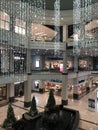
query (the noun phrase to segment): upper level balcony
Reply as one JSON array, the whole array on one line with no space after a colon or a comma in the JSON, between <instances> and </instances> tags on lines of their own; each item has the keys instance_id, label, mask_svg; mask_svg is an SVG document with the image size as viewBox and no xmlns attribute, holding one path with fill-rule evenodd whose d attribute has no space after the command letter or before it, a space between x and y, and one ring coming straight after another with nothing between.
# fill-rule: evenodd
<instances>
[{"instance_id":1,"label":"upper level balcony","mask_svg":"<svg viewBox=\"0 0 98 130\"><path fill-rule=\"evenodd\" d=\"M59 42L46 42L34 41L30 41L30 49L47 49L60 50L65 50L65 46L64 48L65 43Z\"/></svg>"},{"instance_id":2,"label":"upper level balcony","mask_svg":"<svg viewBox=\"0 0 98 130\"><path fill-rule=\"evenodd\" d=\"M32 72L32 80L46 80L57 79L62 80L62 73L54 72L45 72L39 71L37 72ZM4 75L0 76L0 84L4 84L16 82L21 82L22 80L22 82L27 80L27 74L23 73L25 74L16 74ZM90 76L91 75L91 71L85 71L83 72L84 71L78 73L78 77ZM69 72L68 75L68 80L72 79L77 77L77 73L73 72Z\"/></svg>"}]
</instances>

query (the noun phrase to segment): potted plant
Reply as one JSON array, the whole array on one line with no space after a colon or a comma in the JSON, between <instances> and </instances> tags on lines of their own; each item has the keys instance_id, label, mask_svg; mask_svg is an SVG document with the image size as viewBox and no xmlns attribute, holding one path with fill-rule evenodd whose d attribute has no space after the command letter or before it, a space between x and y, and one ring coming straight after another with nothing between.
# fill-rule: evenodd
<instances>
[{"instance_id":1,"label":"potted plant","mask_svg":"<svg viewBox=\"0 0 98 130\"><path fill-rule=\"evenodd\" d=\"M55 107L56 106L56 102L54 96L53 90L51 88L49 94L49 95L47 103L45 107L45 111L49 111L48 110Z\"/></svg>"},{"instance_id":2,"label":"potted plant","mask_svg":"<svg viewBox=\"0 0 98 130\"><path fill-rule=\"evenodd\" d=\"M7 112L7 116L3 123L2 127L6 129L8 129L12 128L12 126L16 121L16 119L13 108L11 105L12 104L9 104Z\"/></svg>"},{"instance_id":3,"label":"potted plant","mask_svg":"<svg viewBox=\"0 0 98 130\"><path fill-rule=\"evenodd\" d=\"M39 129L40 125L39 126L41 115L42 114L38 113L38 112L36 104L35 96L34 95L31 102L31 106L29 112L24 113L22 117L22 122L25 122L25 125L24 130L30 130L33 129L31 130L35 129Z\"/></svg>"},{"instance_id":4,"label":"potted plant","mask_svg":"<svg viewBox=\"0 0 98 130\"><path fill-rule=\"evenodd\" d=\"M31 102L31 108L30 106L29 114L30 116L34 116L38 114L38 110L37 110L35 97L34 95Z\"/></svg>"}]
</instances>

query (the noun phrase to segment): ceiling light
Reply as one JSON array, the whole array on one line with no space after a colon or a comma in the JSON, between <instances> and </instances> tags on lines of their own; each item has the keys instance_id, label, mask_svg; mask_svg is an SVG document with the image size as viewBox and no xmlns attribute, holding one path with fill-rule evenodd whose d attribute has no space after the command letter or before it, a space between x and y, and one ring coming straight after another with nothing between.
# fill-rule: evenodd
<instances>
[{"instance_id":1,"label":"ceiling light","mask_svg":"<svg viewBox=\"0 0 98 130\"><path fill-rule=\"evenodd\" d=\"M74 40L76 41L80 40L78 38L78 34L74 34Z\"/></svg>"},{"instance_id":2,"label":"ceiling light","mask_svg":"<svg viewBox=\"0 0 98 130\"><path fill-rule=\"evenodd\" d=\"M38 29L37 26L33 29Z\"/></svg>"},{"instance_id":3,"label":"ceiling light","mask_svg":"<svg viewBox=\"0 0 98 130\"><path fill-rule=\"evenodd\" d=\"M65 19L63 18L62 16L61 20Z\"/></svg>"}]
</instances>

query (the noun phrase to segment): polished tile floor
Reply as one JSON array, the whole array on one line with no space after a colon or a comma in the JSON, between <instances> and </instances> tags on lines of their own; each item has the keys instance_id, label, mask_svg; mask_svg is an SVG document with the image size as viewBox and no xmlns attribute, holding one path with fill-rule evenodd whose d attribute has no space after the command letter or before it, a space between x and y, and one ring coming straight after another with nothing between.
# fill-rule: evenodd
<instances>
[{"instance_id":1,"label":"polished tile floor","mask_svg":"<svg viewBox=\"0 0 98 130\"><path fill-rule=\"evenodd\" d=\"M83 97L79 100L68 99L68 105L64 107L66 107L74 109L79 110L80 114L80 122L82 121L83 123L83 121L88 123L88 125L95 124L93 125L98 126L98 104L96 100L95 106L96 104L96 108L93 110L89 109L88 106L88 100L89 98L96 99L96 90L93 91ZM24 108L24 96L22 97L16 98L14 103L12 105L14 109L15 115L17 119L20 119L23 113L27 112L30 109L28 108ZM34 96L35 96L37 104L37 109L38 107L39 112L44 110L44 105L45 107L48 98L48 94L50 93L47 92L42 94L36 93L32 93L32 98L34 94ZM2 125L3 121L6 117L8 105L6 105L1 107L0 108L0 125ZM61 97L59 96L55 96L56 102L56 104L60 104L61 102ZM90 129L91 130L98 130L96 127L94 127ZM90 130L87 128L88 129L84 129L86 130ZM80 125L82 128L81 124Z\"/></svg>"}]
</instances>

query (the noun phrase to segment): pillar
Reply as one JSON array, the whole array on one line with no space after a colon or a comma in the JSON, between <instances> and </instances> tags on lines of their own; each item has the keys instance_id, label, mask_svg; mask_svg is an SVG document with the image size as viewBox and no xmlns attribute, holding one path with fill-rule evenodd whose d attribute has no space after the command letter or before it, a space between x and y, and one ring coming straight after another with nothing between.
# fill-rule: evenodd
<instances>
[{"instance_id":1,"label":"pillar","mask_svg":"<svg viewBox=\"0 0 98 130\"><path fill-rule=\"evenodd\" d=\"M9 67L10 73L14 73L14 56L13 49L10 49L9 60Z\"/></svg>"},{"instance_id":2,"label":"pillar","mask_svg":"<svg viewBox=\"0 0 98 130\"><path fill-rule=\"evenodd\" d=\"M32 81L32 77L31 73L28 73L27 77L27 81L24 82L24 107L30 107L31 101L31 93Z\"/></svg>"},{"instance_id":3,"label":"pillar","mask_svg":"<svg viewBox=\"0 0 98 130\"><path fill-rule=\"evenodd\" d=\"M67 105L68 103L68 78L67 65L67 55L66 50L67 44L66 46L68 35L68 27L69 26L65 25L63 27L63 40L64 44L63 57L63 67L62 80L62 90L61 94L62 98L62 105Z\"/></svg>"},{"instance_id":4,"label":"pillar","mask_svg":"<svg viewBox=\"0 0 98 130\"><path fill-rule=\"evenodd\" d=\"M76 72L76 78L74 80L74 86L73 95L73 99L79 100L77 99L79 99L78 90L78 72Z\"/></svg>"},{"instance_id":5,"label":"pillar","mask_svg":"<svg viewBox=\"0 0 98 130\"><path fill-rule=\"evenodd\" d=\"M92 89L93 77L89 77L89 87L91 91Z\"/></svg>"},{"instance_id":6,"label":"pillar","mask_svg":"<svg viewBox=\"0 0 98 130\"><path fill-rule=\"evenodd\" d=\"M66 55L66 47L65 47L65 51L63 51L63 73L62 73L62 92L61 92L61 96L62 96L62 105L67 105L68 104L68 73L67 73L67 55ZM66 45L65 45L66 46Z\"/></svg>"},{"instance_id":7,"label":"pillar","mask_svg":"<svg viewBox=\"0 0 98 130\"><path fill-rule=\"evenodd\" d=\"M7 86L7 98L9 102L14 102L14 83L8 83Z\"/></svg>"},{"instance_id":8,"label":"pillar","mask_svg":"<svg viewBox=\"0 0 98 130\"><path fill-rule=\"evenodd\" d=\"M74 72L76 72L77 74L78 70L78 55L75 55L74 58Z\"/></svg>"},{"instance_id":9,"label":"pillar","mask_svg":"<svg viewBox=\"0 0 98 130\"><path fill-rule=\"evenodd\" d=\"M78 91L78 55L74 55L74 73L76 73L76 78L74 80L74 87L73 94L73 98L77 100L79 98Z\"/></svg>"},{"instance_id":10,"label":"pillar","mask_svg":"<svg viewBox=\"0 0 98 130\"><path fill-rule=\"evenodd\" d=\"M65 25L63 27L63 42L67 43L65 42L67 42L68 34L68 27L69 26Z\"/></svg>"},{"instance_id":11,"label":"pillar","mask_svg":"<svg viewBox=\"0 0 98 130\"><path fill-rule=\"evenodd\" d=\"M28 19L28 21L26 23L26 35L28 39L27 52L26 66L27 64L26 68L27 76L27 81L25 81L24 86L24 107L30 107L31 103L31 90L32 86L31 88L32 84L32 80L31 67L31 58L30 51L31 53L30 48L30 19Z\"/></svg>"}]
</instances>

